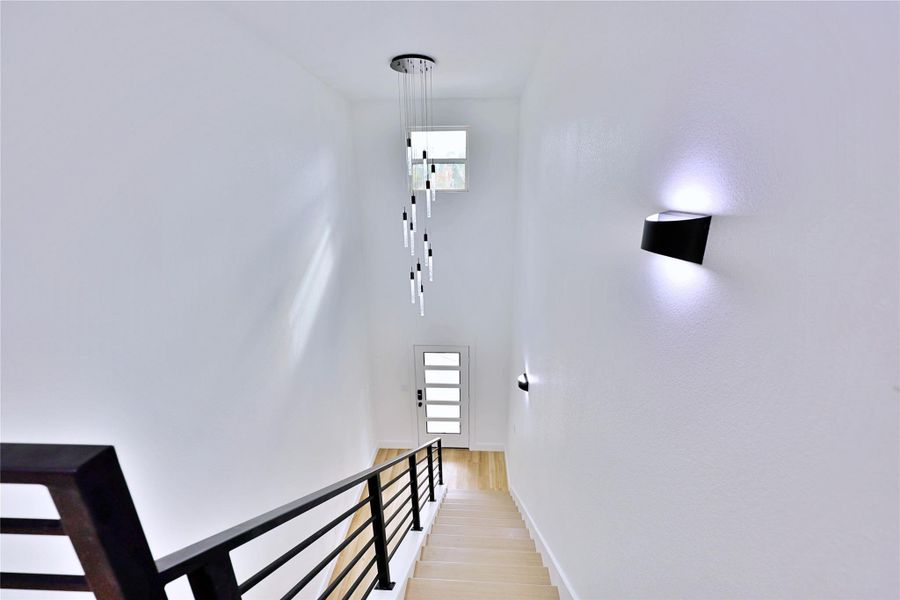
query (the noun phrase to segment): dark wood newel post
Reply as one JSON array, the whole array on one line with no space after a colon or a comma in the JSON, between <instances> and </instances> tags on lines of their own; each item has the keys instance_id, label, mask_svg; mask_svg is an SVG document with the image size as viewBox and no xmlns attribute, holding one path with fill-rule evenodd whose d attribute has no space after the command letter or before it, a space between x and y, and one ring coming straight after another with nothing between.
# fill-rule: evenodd
<instances>
[{"instance_id":1,"label":"dark wood newel post","mask_svg":"<svg viewBox=\"0 0 900 600\"><path fill-rule=\"evenodd\" d=\"M367 480L371 513L377 572L377 582L376 589L387 590L393 589L394 585L390 578L389 558L381 489L379 474L375 473Z\"/></svg>"},{"instance_id":2,"label":"dark wood newel post","mask_svg":"<svg viewBox=\"0 0 900 600\"><path fill-rule=\"evenodd\" d=\"M189 581L195 600L240 600L241 596L230 557L226 551L215 557L198 569L188 574Z\"/></svg>"},{"instance_id":3,"label":"dark wood newel post","mask_svg":"<svg viewBox=\"0 0 900 600\"><path fill-rule=\"evenodd\" d=\"M60 516L60 527L69 538L84 569L87 586L98 600L125 600L136 599L161 600L166 598L164 590L114 449L110 446L27 444L3 443L0 447L0 480L4 483L36 484L46 486ZM24 575L23 583L34 583L39 579L54 576ZM22 587L36 589L56 589L60 588L27 585ZM64 581L68 576L57 576L58 581ZM15 524L16 519L6 521Z\"/></svg>"}]
</instances>

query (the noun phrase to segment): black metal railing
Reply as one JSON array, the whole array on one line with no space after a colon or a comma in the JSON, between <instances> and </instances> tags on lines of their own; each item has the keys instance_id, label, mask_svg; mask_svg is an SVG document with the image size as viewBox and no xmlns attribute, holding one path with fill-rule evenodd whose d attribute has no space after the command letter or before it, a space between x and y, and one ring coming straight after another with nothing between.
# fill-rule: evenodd
<instances>
[{"instance_id":1,"label":"black metal railing","mask_svg":"<svg viewBox=\"0 0 900 600\"><path fill-rule=\"evenodd\" d=\"M45 485L59 513L59 520L0 518L0 532L5 534L62 535L69 536L84 570L84 575L66 575L0 572L1 588L43 590L92 591L99 600L165 599L164 585L186 575L196 600L236 600L339 525L368 507L368 515L331 551L282 596L282 600L293 598L355 542L367 539L319 595L320 600L328 599L368 557L368 562L343 591L342 600L349 599L374 574L359 598L366 598L373 589L392 589L389 561L409 531L421 531L421 503L435 500L435 485L443 485L442 445L439 437L394 458L154 561L114 450L111 446L0 444L0 482ZM368 495L241 583L237 581L229 552L364 483ZM381 475L406 461L406 469L383 484Z\"/></svg>"}]
</instances>

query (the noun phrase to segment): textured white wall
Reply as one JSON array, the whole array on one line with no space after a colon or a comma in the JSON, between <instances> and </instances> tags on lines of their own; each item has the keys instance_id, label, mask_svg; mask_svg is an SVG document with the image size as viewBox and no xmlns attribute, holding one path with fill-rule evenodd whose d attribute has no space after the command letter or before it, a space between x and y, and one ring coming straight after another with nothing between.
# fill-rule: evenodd
<instances>
[{"instance_id":1,"label":"textured white wall","mask_svg":"<svg viewBox=\"0 0 900 600\"><path fill-rule=\"evenodd\" d=\"M353 166L349 108L342 98L211 5L158 3L4 3L2 17L2 212L2 436L4 441L115 444L153 551L157 557L321 487L368 465L374 446L370 423L358 216L351 187ZM339 510L333 506L279 533L266 536L234 556L241 579ZM4 536L4 569L46 570L60 539L42 539L22 553L19 536ZM250 595L269 598L288 590L305 564L315 564L335 542L332 537ZM30 509L27 498L4 485L4 517Z\"/></svg>"},{"instance_id":2,"label":"textured white wall","mask_svg":"<svg viewBox=\"0 0 900 600\"><path fill-rule=\"evenodd\" d=\"M401 220L405 191L403 157L397 101L363 102L354 105L354 126L365 241L369 289L367 301L370 338L373 342L370 367L376 438L386 445L409 445L416 439L413 344L470 345L470 394L472 398L470 445L473 449L498 449L505 443L507 422L509 339L517 152L518 102L514 100L447 100L434 102L435 125L469 126L469 192L440 195L428 227L435 254L435 282L426 288L426 318L419 318L409 301L408 272L409 252L402 247Z\"/></svg>"},{"instance_id":3,"label":"textured white wall","mask_svg":"<svg viewBox=\"0 0 900 600\"><path fill-rule=\"evenodd\" d=\"M521 103L519 259L513 373L529 365L531 394L512 393L508 450L511 480L580 598L898 598L898 571L898 4L750 3L608 3L577 6L555 26ZM643 218L663 208L713 213L706 261L702 267L640 251Z\"/></svg>"}]
</instances>

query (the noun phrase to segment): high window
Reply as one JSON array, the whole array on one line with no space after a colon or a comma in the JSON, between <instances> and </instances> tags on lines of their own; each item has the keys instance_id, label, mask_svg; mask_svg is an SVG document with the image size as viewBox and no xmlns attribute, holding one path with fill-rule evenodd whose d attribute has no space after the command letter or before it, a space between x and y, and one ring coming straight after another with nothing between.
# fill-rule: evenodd
<instances>
[{"instance_id":1,"label":"high window","mask_svg":"<svg viewBox=\"0 0 900 600\"><path fill-rule=\"evenodd\" d=\"M458 127L424 131L411 131L412 157L421 157L423 149L427 146L428 156L435 163L435 171L432 180L432 187L438 191L467 191L467 129ZM416 190L425 189L424 168L420 161L414 161L413 184Z\"/></svg>"}]
</instances>

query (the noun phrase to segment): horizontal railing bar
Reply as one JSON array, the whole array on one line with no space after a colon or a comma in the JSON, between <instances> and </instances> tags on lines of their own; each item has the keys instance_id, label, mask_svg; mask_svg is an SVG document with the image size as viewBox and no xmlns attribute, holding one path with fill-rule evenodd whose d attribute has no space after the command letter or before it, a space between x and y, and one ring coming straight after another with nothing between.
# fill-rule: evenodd
<instances>
[{"instance_id":1,"label":"horizontal railing bar","mask_svg":"<svg viewBox=\"0 0 900 600\"><path fill-rule=\"evenodd\" d=\"M336 588L363 556L368 549L374 544L374 538L372 538L356 555L350 563L348 563L319 597L318 600L325 600Z\"/></svg>"},{"instance_id":2,"label":"horizontal railing bar","mask_svg":"<svg viewBox=\"0 0 900 600\"><path fill-rule=\"evenodd\" d=\"M381 490L384 491L389 487L395 483L409 473L409 469L408 468L405 470L386 484L381 487Z\"/></svg>"},{"instance_id":3,"label":"horizontal railing bar","mask_svg":"<svg viewBox=\"0 0 900 600\"><path fill-rule=\"evenodd\" d=\"M424 499L428 496L429 492L428 488L426 487L422 494L419 496L420 506L424 503Z\"/></svg>"},{"instance_id":4,"label":"horizontal railing bar","mask_svg":"<svg viewBox=\"0 0 900 600\"><path fill-rule=\"evenodd\" d=\"M403 509L406 503L407 502L403 502L397 509L385 522L385 530L390 524Z\"/></svg>"},{"instance_id":5,"label":"horizontal railing bar","mask_svg":"<svg viewBox=\"0 0 900 600\"><path fill-rule=\"evenodd\" d=\"M376 557L373 556L368 564L357 577L346 593L344 595L341 600L348 600L362 581L368 572L376 562Z\"/></svg>"},{"instance_id":6,"label":"horizontal railing bar","mask_svg":"<svg viewBox=\"0 0 900 600\"><path fill-rule=\"evenodd\" d=\"M91 589L84 575L68 575L6 572L1 572L0 577L0 587L7 589L62 591L77 591L90 592Z\"/></svg>"},{"instance_id":7,"label":"horizontal railing bar","mask_svg":"<svg viewBox=\"0 0 900 600\"><path fill-rule=\"evenodd\" d=\"M239 586L239 590L242 594L245 593L316 541L338 524L370 502L368 497L337 517L295 546L280 556L274 561L259 571Z\"/></svg>"},{"instance_id":8,"label":"horizontal railing bar","mask_svg":"<svg viewBox=\"0 0 900 600\"><path fill-rule=\"evenodd\" d=\"M387 543L389 544L394 538L400 530L402 525L406 520L407 518L411 516L412 512L411 507L404 515L400 522L398 524L397 528L393 532L388 538Z\"/></svg>"},{"instance_id":9,"label":"horizontal railing bar","mask_svg":"<svg viewBox=\"0 0 900 600\"><path fill-rule=\"evenodd\" d=\"M428 456L427 453L421 460L417 461L416 465L418 466L419 465L426 461Z\"/></svg>"},{"instance_id":10,"label":"horizontal railing bar","mask_svg":"<svg viewBox=\"0 0 900 600\"><path fill-rule=\"evenodd\" d=\"M289 600L302 590L309 582L337 556L361 533L372 523L373 519L372 516L353 532L340 544L321 561L286 594L280 600Z\"/></svg>"},{"instance_id":11,"label":"horizontal railing bar","mask_svg":"<svg viewBox=\"0 0 900 600\"><path fill-rule=\"evenodd\" d=\"M56 519L7 518L0 518L0 533L5 534L46 535L52 535L65 536L61 521Z\"/></svg>"},{"instance_id":12,"label":"horizontal railing bar","mask_svg":"<svg viewBox=\"0 0 900 600\"><path fill-rule=\"evenodd\" d=\"M427 405L447 405L460 406L460 401L448 400L427 400L426 398L425 403Z\"/></svg>"},{"instance_id":13,"label":"horizontal railing bar","mask_svg":"<svg viewBox=\"0 0 900 600\"><path fill-rule=\"evenodd\" d=\"M408 482L398 490L388 501L383 504L383 508L385 509L399 497L406 489L410 487L410 482Z\"/></svg>"},{"instance_id":14,"label":"horizontal railing bar","mask_svg":"<svg viewBox=\"0 0 900 600\"><path fill-rule=\"evenodd\" d=\"M159 559L156 564L161 582L165 584L196 569L210 560L213 556L230 551L362 483L371 477L401 462L421 449L437 442L435 438L384 463L374 466L317 491L272 510Z\"/></svg>"}]
</instances>

